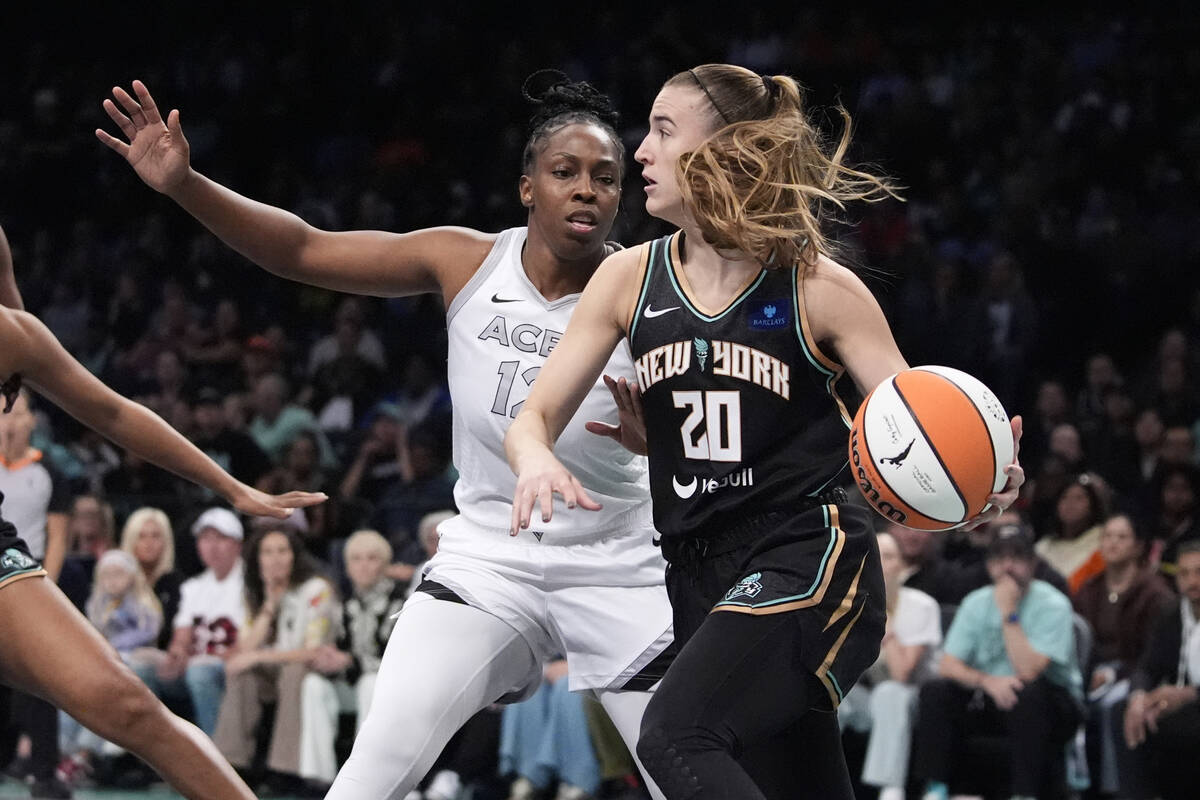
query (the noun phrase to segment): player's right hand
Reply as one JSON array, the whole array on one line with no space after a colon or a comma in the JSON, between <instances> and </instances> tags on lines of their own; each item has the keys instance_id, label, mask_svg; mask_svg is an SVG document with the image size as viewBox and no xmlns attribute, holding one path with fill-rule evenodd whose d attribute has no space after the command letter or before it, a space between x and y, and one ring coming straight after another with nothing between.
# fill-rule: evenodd
<instances>
[{"instance_id":1,"label":"player's right hand","mask_svg":"<svg viewBox=\"0 0 1200 800\"><path fill-rule=\"evenodd\" d=\"M102 104L105 111L121 130L128 142L124 142L101 129L96 129L95 134L99 140L126 159L145 183L159 192L169 194L184 182L190 171L190 152L188 143L182 131L178 109L171 110L165 124L149 91L141 81L135 80L132 85L134 97L120 87L113 87L113 95L117 102L106 98Z\"/></svg>"},{"instance_id":2,"label":"player's right hand","mask_svg":"<svg viewBox=\"0 0 1200 800\"><path fill-rule=\"evenodd\" d=\"M600 510L602 506L590 497L577 478L551 454L545 454L520 465L514 496L510 536L516 536L520 530L528 528L534 505L540 505L542 521L548 522L552 519L554 493L561 495L568 509L577 505L588 510Z\"/></svg>"}]
</instances>

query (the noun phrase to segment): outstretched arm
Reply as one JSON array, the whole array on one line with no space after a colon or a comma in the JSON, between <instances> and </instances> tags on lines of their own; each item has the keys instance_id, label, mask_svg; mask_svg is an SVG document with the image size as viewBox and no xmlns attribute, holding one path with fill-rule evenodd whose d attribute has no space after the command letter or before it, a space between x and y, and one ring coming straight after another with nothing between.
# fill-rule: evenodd
<instances>
[{"instance_id":1,"label":"outstretched arm","mask_svg":"<svg viewBox=\"0 0 1200 800\"><path fill-rule=\"evenodd\" d=\"M8 241L2 228L0 228L0 305L19 310L25 309L15 280L11 250Z\"/></svg>"},{"instance_id":2,"label":"outstretched arm","mask_svg":"<svg viewBox=\"0 0 1200 800\"><path fill-rule=\"evenodd\" d=\"M540 504L543 521L550 521L555 493L559 493L569 508L577 504L592 511L600 508L578 481L553 455L553 445L596 381L624 332L624 313L632 304L631 288L637 283L632 277L636 270L641 251L635 249L618 252L604 261L588 284L564 334L540 371L529 396L506 434L505 446L510 466L519 478L513 501L512 535L529 526L533 505Z\"/></svg>"},{"instance_id":3,"label":"outstretched arm","mask_svg":"<svg viewBox=\"0 0 1200 800\"><path fill-rule=\"evenodd\" d=\"M123 397L106 386L69 355L49 330L31 314L9 311L0 316L0 350L11 354L6 361L9 373L21 373L26 381L76 419L146 460L224 496L240 511L252 515L286 518L294 508L310 506L324 501L325 496L319 493L293 492L277 496L267 495L236 480L149 409Z\"/></svg>"},{"instance_id":4,"label":"outstretched arm","mask_svg":"<svg viewBox=\"0 0 1200 800\"><path fill-rule=\"evenodd\" d=\"M118 86L113 89L114 100L104 99L103 108L124 134L125 142L98 128L96 138L126 159L146 184L173 199L225 243L256 264L281 277L337 291L382 296L396 296L441 290L448 303L487 255L494 237L464 228L437 228L405 234L376 231L329 232L314 228L290 212L249 199L201 175L191 168L189 145L183 133L178 109L170 111L165 121L143 82L133 81L133 95Z\"/></svg>"}]
</instances>

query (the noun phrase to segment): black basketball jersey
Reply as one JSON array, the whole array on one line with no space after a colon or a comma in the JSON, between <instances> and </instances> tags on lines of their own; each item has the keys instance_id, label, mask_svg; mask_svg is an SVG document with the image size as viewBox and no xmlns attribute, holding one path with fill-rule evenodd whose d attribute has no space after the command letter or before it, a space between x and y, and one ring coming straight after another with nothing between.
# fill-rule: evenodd
<instances>
[{"instance_id":1,"label":"black basketball jersey","mask_svg":"<svg viewBox=\"0 0 1200 800\"><path fill-rule=\"evenodd\" d=\"M774 510L792 511L834 485L847 464L847 434L852 410L843 398L854 390L842 367L821 353L811 337L799 293L799 269L761 270L726 308L711 316L698 309L684 292L679 253L682 232L648 243L643 257L644 279L628 332L646 417L655 526L665 536L710 536L752 514Z\"/></svg>"}]
</instances>

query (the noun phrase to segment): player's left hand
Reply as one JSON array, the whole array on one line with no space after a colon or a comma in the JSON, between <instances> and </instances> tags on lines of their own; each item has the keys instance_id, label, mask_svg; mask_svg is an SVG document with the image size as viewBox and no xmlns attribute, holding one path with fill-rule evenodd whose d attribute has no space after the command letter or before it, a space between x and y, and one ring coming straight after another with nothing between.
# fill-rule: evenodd
<instances>
[{"instance_id":1,"label":"player's left hand","mask_svg":"<svg viewBox=\"0 0 1200 800\"><path fill-rule=\"evenodd\" d=\"M266 516L282 519L288 518L296 508L304 508L325 502L328 498L325 493L317 493L294 491L280 495L270 495L240 482L237 487L227 498L238 511L251 516Z\"/></svg>"},{"instance_id":2,"label":"player's left hand","mask_svg":"<svg viewBox=\"0 0 1200 800\"><path fill-rule=\"evenodd\" d=\"M1014 438L1014 453L1012 463L1005 467L1005 472L1008 476L1008 481L1002 490L987 497L990 507L961 526L961 530L972 530L996 519L1016 501L1021 487L1025 481L1025 473L1019 462L1019 445L1023 430L1023 421L1021 415L1016 415L1010 421Z\"/></svg>"},{"instance_id":3,"label":"player's left hand","mask_svg":"<svg viewBox=\"0 0 1200 800\"><path fill-rule=\"evenodd\" d=\"M585 428L591 433L612 438L632 453L639 455L647 455L646 427L639 385L621 377L616 380L605 374L603 379L611 394L618 409L619 417L617 425L596 421L585 422Z\"/></svg>"}]
</instances>

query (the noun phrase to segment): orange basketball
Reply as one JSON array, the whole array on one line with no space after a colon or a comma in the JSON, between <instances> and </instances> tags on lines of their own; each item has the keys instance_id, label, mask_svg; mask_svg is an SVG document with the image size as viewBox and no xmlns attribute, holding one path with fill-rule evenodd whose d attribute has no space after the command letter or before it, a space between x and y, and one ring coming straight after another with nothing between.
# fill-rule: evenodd
<instances>
[{"instance_id":1,"label":"orange basketball","mask_svg":"<svg viewBox=\"0 0 1200 800\"><path fill-rule=\"evenodd\" d=\"M851 469L867 502L889 520L915 529L944 530L956 527L988 508L987 497L1003 487L1008 479L1003 470L1013 459L1014 443L1008 416L995 395L979 380L957 369L939 366L925 366L908 369L885 380L866 397L853 421L849 443Z\"/></svg>"}]
</instances>

